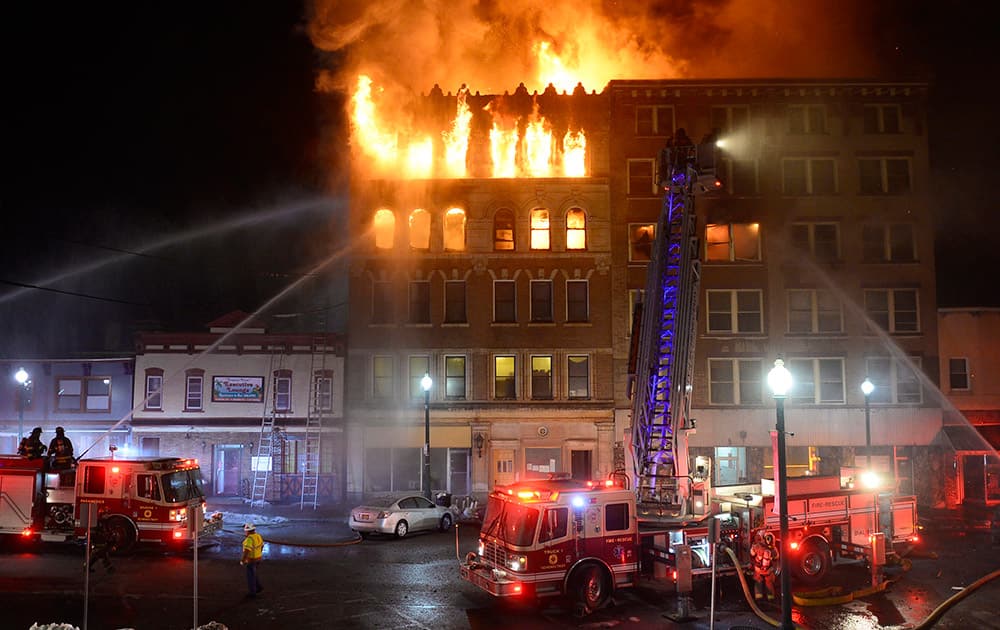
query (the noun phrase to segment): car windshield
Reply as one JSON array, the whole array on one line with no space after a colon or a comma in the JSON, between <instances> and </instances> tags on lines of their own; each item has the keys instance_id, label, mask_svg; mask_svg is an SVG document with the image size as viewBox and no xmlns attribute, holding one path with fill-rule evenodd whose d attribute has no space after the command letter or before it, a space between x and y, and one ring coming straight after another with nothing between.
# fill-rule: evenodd
<instances>
[{"instance_id":1,"label":"car windshield","mask_svg":"<svg viewBox=\"0 0 1000 630\"><path fill-rule=\"evenodd\" d=\"M199 469L191 469L165 473L162 477L162 484L164 500L170 503L186 502L190 500L204 497L203 482Z\"/></svg>"},{"instance_id":2,"label":"car windshield","mask_svg":"<svg viewBox=\"0 0 1000 630\"><path fill-rule=\"evenodd\" d=\"M506 501L496 497L490 497L487 506L481 531L483 535L492 535L503 541L515 546L527 546L533 542L539 516L539 510L516 503Z\"/></svg>"}]
</instances>

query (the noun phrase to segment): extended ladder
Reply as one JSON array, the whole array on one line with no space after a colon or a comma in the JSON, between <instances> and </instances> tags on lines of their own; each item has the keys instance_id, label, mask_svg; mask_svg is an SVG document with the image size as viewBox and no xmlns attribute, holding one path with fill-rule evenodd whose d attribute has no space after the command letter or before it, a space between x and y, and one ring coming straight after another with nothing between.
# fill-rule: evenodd
<instances>
[{"instance_id":1,"label":"extended ladder","mask_svg":"<svg viewBox=\"0 0 1000 630\"><path fill-rule=\"evenodd\" d=\"M321 439L324 415L331 408L332 398L332 379L328 374L326 368L326 357L328 349L328 340L326 334L319 334L314 337L312 344L312 353L310 371L310 390L308 410L305 426L305 431L300 509L311 504L314 510L317 506L317 500L321 459Z\"/></svg>"},{"instance_id":2,"label":"extended ladder","mask_svg":"<svg viewBox=\"0 0 1000 630\"><path fill-rule=\"evenodd\" d=\"M267 486L272 469L275 441L277 437L275 430L276 411L274 402L275 394L274 372L282 366L284 347L270 347L271 354L267 373L265 375L262 394L264 402L261 427L257 445L257 453L252 462L253 479L250 498L251 506L261 505L265 504ZM276 362L275 351L280 352Z\"/></svg>"}]
</instances>

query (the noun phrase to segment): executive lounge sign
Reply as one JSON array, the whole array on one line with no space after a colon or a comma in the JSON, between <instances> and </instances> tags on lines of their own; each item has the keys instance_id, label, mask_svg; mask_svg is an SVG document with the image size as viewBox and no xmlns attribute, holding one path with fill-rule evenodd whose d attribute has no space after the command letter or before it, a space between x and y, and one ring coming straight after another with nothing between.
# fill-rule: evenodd
<instances>
[{"instance_id":1,"label":"executive lounge sign","mask_svg":"<svg viewBox=\"0 0 1000 630\"><path fill-rule=\"evenodd\" d=\"M263 377L233 376L213 376L213 383L212 398L213 402L263 402Z\"/></svg>"}]
</instances>

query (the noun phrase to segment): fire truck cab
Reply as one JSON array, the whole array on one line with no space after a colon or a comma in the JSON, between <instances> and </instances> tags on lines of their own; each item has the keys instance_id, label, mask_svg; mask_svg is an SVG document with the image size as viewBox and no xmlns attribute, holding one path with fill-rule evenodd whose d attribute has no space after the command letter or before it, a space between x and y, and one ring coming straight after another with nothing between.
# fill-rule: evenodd
<instances>
[{"instance_id":1,"label":"fire truck cab","mask_svg":"<svg viewBox=\"0 0 1000 630\"><path fill-rule=\"evenodd\" d=\"M591 611L606 604L616 588L635 585L639 563L639 536L634 493L609 480L605 482L581 482L564 475L553 475L550 479L529 481L497 487L489 496L479 540L478 553L470 553L461 569L462 577L495 596L542 597L568 595Z\"/></svg>"},{"instance_id":2,"label":"fire truck cab","mask_svg":"<svg viewBox=\"0 0 1000 630\"><path fill-rule=\"evenodd\" d=\"M89 514L94 511L107 528L109 537L118 549L124 550L141 541L172 543L188 541L195 535L194 527L203 532L205 503L200 469L196 460L170 457L106 458L80 459L74 471L47 471L44 459L32 459L17 455L4 455L0 460L0 533L50 541L72 540L86 536Z\"/></svg>"}]
</instances>

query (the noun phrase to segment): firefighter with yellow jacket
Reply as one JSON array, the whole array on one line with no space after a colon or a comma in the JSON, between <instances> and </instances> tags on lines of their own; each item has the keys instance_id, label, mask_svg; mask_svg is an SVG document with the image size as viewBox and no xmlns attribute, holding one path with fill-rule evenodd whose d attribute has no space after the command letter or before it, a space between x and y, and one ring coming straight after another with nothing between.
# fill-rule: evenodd
<instances>
[{"instance_id":1,"label":"firefighter with yellow jacket","mask_svg":"<svg viewBox=\"0 0 1000 630\"><path fill-rule=\"evenodd\" d=\"M242 552L240 564L246 567L246 574L248 590L247 597L254 598L263 590L260 584L257 568L262 559L262 555L264 542L262 536L256 532L254 523L245 523L244 528L245 538L242 544Z\"/></svg>"}]
</instances>

